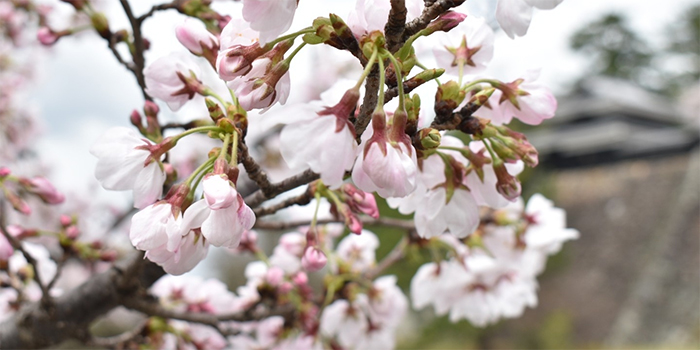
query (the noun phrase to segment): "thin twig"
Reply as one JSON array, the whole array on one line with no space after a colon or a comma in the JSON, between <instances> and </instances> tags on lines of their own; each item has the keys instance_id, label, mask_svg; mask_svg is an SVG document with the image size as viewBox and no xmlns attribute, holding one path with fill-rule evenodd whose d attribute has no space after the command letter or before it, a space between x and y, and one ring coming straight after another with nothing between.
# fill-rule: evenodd
<instances>
[{"instance_id":1,"label":"thin twig","mask_svg":"<svg viewBox=\"0 0 700 350\"><path fill-rule=\"evenodd\" d=\"M129 20L132 30L134 41L134 46L133 59L134 69L133 71L138 83L141 88L143 96L147 100L153 100L146 92L145 78L143 72L145 65L144 53L145 49L145 45L141 31L141 22L134 15L128 0L120 0L120 2L126 15Z\"/></svg>"},{"instance_id":2,"label":"thin twig","mask_svg":"<svg viewBox=\"0 0 700 350\"><path fill-rule=\"evenodd\" d=\"M174 319L202 324L213 327L223 335L226 336L225 332L219 327L219 320L216 315L198 312L179 312L170 310L163 308L156 300L151 300L136 296L134 297L124 298L121 302L126 308L140 312L150 316L156 316L170 319Z\"/></svg>"},{"instance_id":3,"label":"thin twig","mask_svg":"<svg viewBox=\"0 0 700 350\"><path fill-rule=\"evenodd\" d=\"M269 187L260 189L245 198L245 202L251 207L254 208L258 206L266 200L273 198L282 193L303 185L307 184L319 178L319 175L310 170L306 170L306 171L276 183L270 185Z\"/></svg>"},{"instance_id":4,"label":"thin twig","mask_svg":"<svg viewBox=\"0 0 700 350\"><path fill-rule=\"evenodd\" d=\"M148 323L148 318L138 323L136 327L128 331L115 336L107 337L94 337L94 336L87 341L87 345L103 347L111 348L129 341L131 340L141 333Z\"/></svg>"},{"instance_id":5,"label":"thin twig","mask_svg":"<svg viewBox=\"0 0 700 350\"><path fill-rule=\"evenodd\" d=\"M425 7L421 15L415 19L406 24L403 34L403 41L407 40L410 36L427 27L427 26L431 21L447 11L451 8L456 7L465 2L465 0L438 0L433 2L430 6Z\"/></svg>"},{"instance_id":6,"label":"thin twig","mask_svg":"<svg viewBox=\"0 0 700 350\"><path fill-rule=\"evenodd\" d=\"M16 239L15 237L8 233L4 227L0 231L7 239L15 250L20 252L25 258L28 264L32 265L33 271L33 278L40 288L42 293L41 302L44 307L48 307L52 305L53 301L46 286L42 282L40 277L40 273L37 260L26 251L22 246L21 242Z\"/></svg>"},{"instance_id":7,"label":"thin twig","mask_svg":"<svg viewBox=\"0 0 700 350\"><path fill-rule=\"evenodd\" d=\"M369 217L361 217L360 219L363 225L372 226L389 226L409 230L415 229L415 223L411 220L407 220L383 217L378 219L376 219ZM256 221L254 228L258 229L277 230L284 230L297 227L310 225L310 221L282 222L276 222ZM338 219L323 219L316 222L320 225L334 223L343 223L343 221Z\"/></svg>"},{"instance_id":8,"label":"thin twig","mask_svg":"<svg viewBox=\"0 0 700 350\"><path fill-rule=\"evenodd\" d=\"M278 203L265 207L257 208L254 210L256 217L259 217L273 214L282 209L295 205L305 205L309 203L313 197L313 195L309 189L300 195L288 198Z\"/></svg>"},{"instance_id":9,"label":"thin twig","mask_svg":"<svg viewBox=\"0 0 700 350\"><path fill-rule=\"evenodd\" d=\"M387 256L383 259L373 268L365 273L364 277L368 279L373 279L383 272L386 269L403 258L405 255L405 249L408 245L409 240L408 236L404 236L397 244Z\"/></svg>"},{"instance_id":10,"label":"thin twig","mask_svg":"<svg viewBox=\"0 0 700 350\"><path fill-rule=\"evenodd\" d=\"M177 9L180 4L182 1L175 0L170 3L161 4L153 6L150 10L136 19L139 24L143 23L146 19L153 15L155 12L170 9Z\"/></svg>"}]
</instances>

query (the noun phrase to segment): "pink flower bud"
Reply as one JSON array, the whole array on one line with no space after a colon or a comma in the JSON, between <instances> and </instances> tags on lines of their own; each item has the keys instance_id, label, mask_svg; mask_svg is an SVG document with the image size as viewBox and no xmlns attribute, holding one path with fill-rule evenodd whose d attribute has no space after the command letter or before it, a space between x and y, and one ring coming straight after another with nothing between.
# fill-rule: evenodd
<instances>
[{"instance_id":1,"label":"pink flower bud","mask_svg":"<svg viewBox=\"0 0 700 350\"><path fill-rule=\"evenodd\" d=\"M6 167L0 167L0 178L5 177L11 173L10 169Z\"/></svg>"},{"instance_id":2,"label":"pink flower bud","mask_svg":"<svg viewBox=\"0 0 700 350\"><path fill-rule=\"evenodd\" d=\"M41 27L37 32L37 37L40 43L47 46L53 45L59 38L59 36L53 31L50 28L46 27Z\"/></svg>"},{"instance_id":3,"label":"pink flower bud","mask_svg":"<svg viewBox=\"0 0 700 350\"><path fill-rule=\"evenodd\" d=\"M21 226L15 225L10 225L6 227L6 232L12 236L16 238L17 238L21 237L24 232L24 230Z\"/></svg>"},{"instance_id":4,"label":"pink flower bud","mask_svg":"<svg viewBox=\"0 0 700 350\"><path fill-rule=\"evenodd\" d=\"M1 233L0 234L0 261L7 261L14 252L14 250L11 244L7 238Z\"/></svg>"},{"instance_id":5,"label":"pink flower bud","mask_svg":"<svg viewBox=\"0 0 700 350\"><path fill-rule=\"evenodd\" d=\"M327 258L325 254L321 250L317 248L312 246L308 246L305 251L303 256L301 260L302 267L306 270L310 272L318 271L325 266L327 262Z\"/></svg>"},{"instance_id":6,"label":"pink flower bud","mask_svg":"<svg viewBox=\"0 0 700 350\"><path fill-rule=\"evenodd\" d=\"M297 285L306 285L308 282L308 276L305 272L301 271L292 277L292 281Z\"/></svg>"},{"instance_id":7,"label":"pink flower bud","mask_svg":"<svg viewBox=\"0 0 700 350\"><path fill-rule=\"evenodd\" d=\"M63 227L67 227L71 225L72 223L72 218L69 216L65 215L61 215L59 221L60 219L60 222Z\"/></svg>"},{"instance_id":8,"label":"pink flower bud","mask_svg":"<svg viewBox=\"0 0 700 350\"><path fill-rule=\"evenodd\" d=\"M159 108L157 104L151 101L147 100L144 104L144 109L143 107L144 112L147 117L157 117L157 116L159 112Z\"/></svg>"},{"instance_id":9,"label":"pink flower bud","mask_svg":"<svg viewBox=\"0 0 700 350\"><path fill-rule=\"evenodd\" d=\"M499 160L496 160L493 165L494 171L497 177L497 182L496 186L497 190L502 196L511 201L515 201L519 197L521 193L521 186L519 182L516 178L509 174L503 162Z\"/></svg>"},{"instance_id":10,"label":"pink flower bud","mask_svg":"<svg viewBox=\"0 0 700 350\"><path fill-rule=\"evenodd\" d=\"M50 204L59 204L65 201L65 196L56 190L56 188L45 178L41 177L37 177L32 179L27 182L27 189L32 193L39 196L45 203Z\"/></svg>"},{"instance_id":11,"label":"pink flower bud","mask_svg":"<svg viewBox=\"0 0 700 350\"><path fill-rule=\"evenodd\" d=\"M452 11L448 11L429 24L426 30L431 33L437 31L443 31L447 32L449 31L461 23L468 15Z\"/></svg>"},{"instance_id":12,"label":"pink flower bud","mask_svg":"<svg viewBox=\"0 0 700 350\"><path fill-rule=\"evenodd\" d=\"M265 278L268 284L272 286L278 286L283 280L284 276L284 272L281 268L274 266L268 270Z\"/></svg>"},{"instance_id":13,"label":"pink flower bud","mask_svg":"<svg viewBox=\"0 0 700 350\"><path fill-rule=\"evenodd\" d=\"M206 29L202 22L188 17L184 22L176 27L175 33L179 42L195 55L202 56L206 51L213 52L218 51L218 47L219 47L217 38L209 32Z\"/></svg>"},{"instance_id":14,"label":"pink flower bud","mask_svg":"<svg viewBox=\"0 0 700 350\"><path fill-rule=\"evenodd\" d=\"M71 239L76 239L79 235L79 230L76 225L72 225L66 228L66 236Z\"/></svg>"},{"instance_id":15,"label":"pink flower bud","mask_svg":"<svg viewBox=\"0 0 700 350\"><path fill-rule=\"evenodd\" d=\"M279 291L281 294L285 294L290 292L294 287L290 282L283 282L279 287Z\"/></svg>"},{"instance_id":16,"label":"pink flower bud","mask_svg":"<svg viewBox=\"0 0 700 350\"><path fill-rule=\"evenodd\" d=\"M130 115L130 120L131 124L135 126L140 129L143 127L142 122L142 117L138 111L134 109Z\"/></svg>"},{"instance_id":17,"label":"pink flower bud","mask_svg":"<svg viewBox=\"0 0 700 350\"><path fill-rule=\"evenodd\" d=\"M215 210L227 208L234 204L238 196L236 189L231 184L227 177L216 174L212 174L205 176L203 183L204 197L209 207L213 210Z\"/></svg>"}]
</instances>

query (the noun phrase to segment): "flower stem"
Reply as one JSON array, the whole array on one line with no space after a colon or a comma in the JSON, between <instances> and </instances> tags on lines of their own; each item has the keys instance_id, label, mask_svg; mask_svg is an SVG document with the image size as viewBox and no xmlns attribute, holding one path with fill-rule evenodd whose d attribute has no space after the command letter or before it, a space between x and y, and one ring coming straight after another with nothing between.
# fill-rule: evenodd
<instances>
[{"instance_id":1,"label":"flower stem","mask_svg":"<svg viewBox=\"0 0 700 350\"><path fill-rule=\"evenodd\" d=\"M187 130L182 133L175 136L173 136L173 142L177 142L180 139L188 135L196 133L202 133L212 131L222 131L221 127L210 125L209 126L205 126L197 127L190 129Z\"/></svg>"},{"instance_id":2,"label":"flower stem","mask_svg":"<svg viewBox=\"0 0 700 350\"><path fill-rule=\"evenodd\" d=\"M376 50L373 50L372 54L360 78L355 86L355 89L359 89L364 81L371 71L376 60L378 55L378 50L374 49Z\"/></svg>"},{"instance_id":3,"label":"flower stem","mask_svg":"<svg viewBox=\"0 0 700 350\"><path fill-rule=\"evenodd\" d=\"M281 42L286 40L295 38L303 34L316 32L316 30L312 27L307 27L297 32L286 35L278 38L266 44L265 46L269 46L271 47Z\"/></svg>"},{"instance_id":4,"label":"flower stem","mask_svg":"<svg viewBox=\"0 0 700 350\"><path fill-rule=\"evenodd\" d=\"M198 174L204 170L209 166L211 166L214 162L216 158L217 157L211 157L205 162L200 165L188 178L185 183L188 188L192 183L192 182L196 176Z\"/></svg>"},{"instance_id":5,"label":"flower stem","mask_svg":"<svg viewBox=\"0 0 700 350\"><path fill-rule=\"evenodd\" d=\"M232 144L231 159L229 164L233 167L237 167L238 163L238 159L237 154L238 152L239 134L237 130L234 130L232 137L233 141Z\"/></svg>"},{"instance_id":6,"label":"flower stem","mask_svg":"<svg viewBox=\"0 0 700 350\"><path fill-rule=\"evenodd\" d=\"M397 82L399 103L398 109L405 111L405 107L403 81L400 64L394 56L390 52L386 51L388 57L393 64Z\"/></svg>"}]
</instances>

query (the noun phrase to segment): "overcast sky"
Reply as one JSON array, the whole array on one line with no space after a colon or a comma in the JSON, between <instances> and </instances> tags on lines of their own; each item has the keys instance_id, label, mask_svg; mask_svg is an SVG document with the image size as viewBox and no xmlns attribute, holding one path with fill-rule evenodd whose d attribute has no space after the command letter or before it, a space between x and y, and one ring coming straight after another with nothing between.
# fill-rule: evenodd
<instances>
[{"instance_id":1,"label":"overcast sky","mask_svg":"<svg viewBox=\"0 0 700 350\"><path fill-rule=\"evenodd\" d=\"M89 146L109 127L119 125L127 126L130 111L141 106L143 101L133 77L117 63L102 40L91 32L76 38L65 38L47 52L37 82L31 95L33 104L38 106L45 121L44 139L39 145L40 152L46 161L55 167L53 176L60 188L67 191L85 188L85 183L92 180L95 160L88 152ZM535 11L528 35L511 41L501 31L497 35L495 57L490 69L497 78L513 79L527 69L542 68L541 79L557 91L568 87L588 63L587 59L571 52L568 47L569 36L583 25L613 11L626 15L634 29L656 43L663 43L663 28L677 18L682 11L698 1L688 0L656 1L652 0L567 0L552 11ZM154 44L147 56L149 62L174 50L181 50L175 38L173 29L183 18L172 10L158 15L146 22L144 31ZM309 19L326 15L329 11L345 16L352 4L349 0L300 0L299 14L294 26L298 28L308 25ZM104 1L103 9L108 13L112 30L127 26L116 1ZM485 0L470 0L472 11L481 16L490 16ZM158 1L134 0L135 13L141 13ZM59 2L57 9L70 13L70 7ZM330 3L338 5L336 9L329 9ZM121 196L125 202L128 196Z\"/></svg>"}]
</instances>

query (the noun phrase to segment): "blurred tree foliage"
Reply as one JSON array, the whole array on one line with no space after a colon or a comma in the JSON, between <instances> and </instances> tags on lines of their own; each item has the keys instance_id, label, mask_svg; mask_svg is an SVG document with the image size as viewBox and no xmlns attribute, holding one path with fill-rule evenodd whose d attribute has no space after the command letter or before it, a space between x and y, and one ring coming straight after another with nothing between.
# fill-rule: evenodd
<instances>
[{"instance_id":1,"label":"blurred tree foliage","mask_svg":"<svg viewBox=\"0 0 700 350\"><path fill-rule=\"evenodd\" d=\"M695 5L684 11L678 20L669 24L664 34L664 43L659 47L652 46L647 39L634 31L623 14L611 13L582 27L571 37L570 45L573 50L592 57L593 63L582 78L595 74L619 78L633 81L642 86L669 95L675 95L680 92L681 88L697 82L700 78L700 5Z\"/></svg>"}]
</instances>

